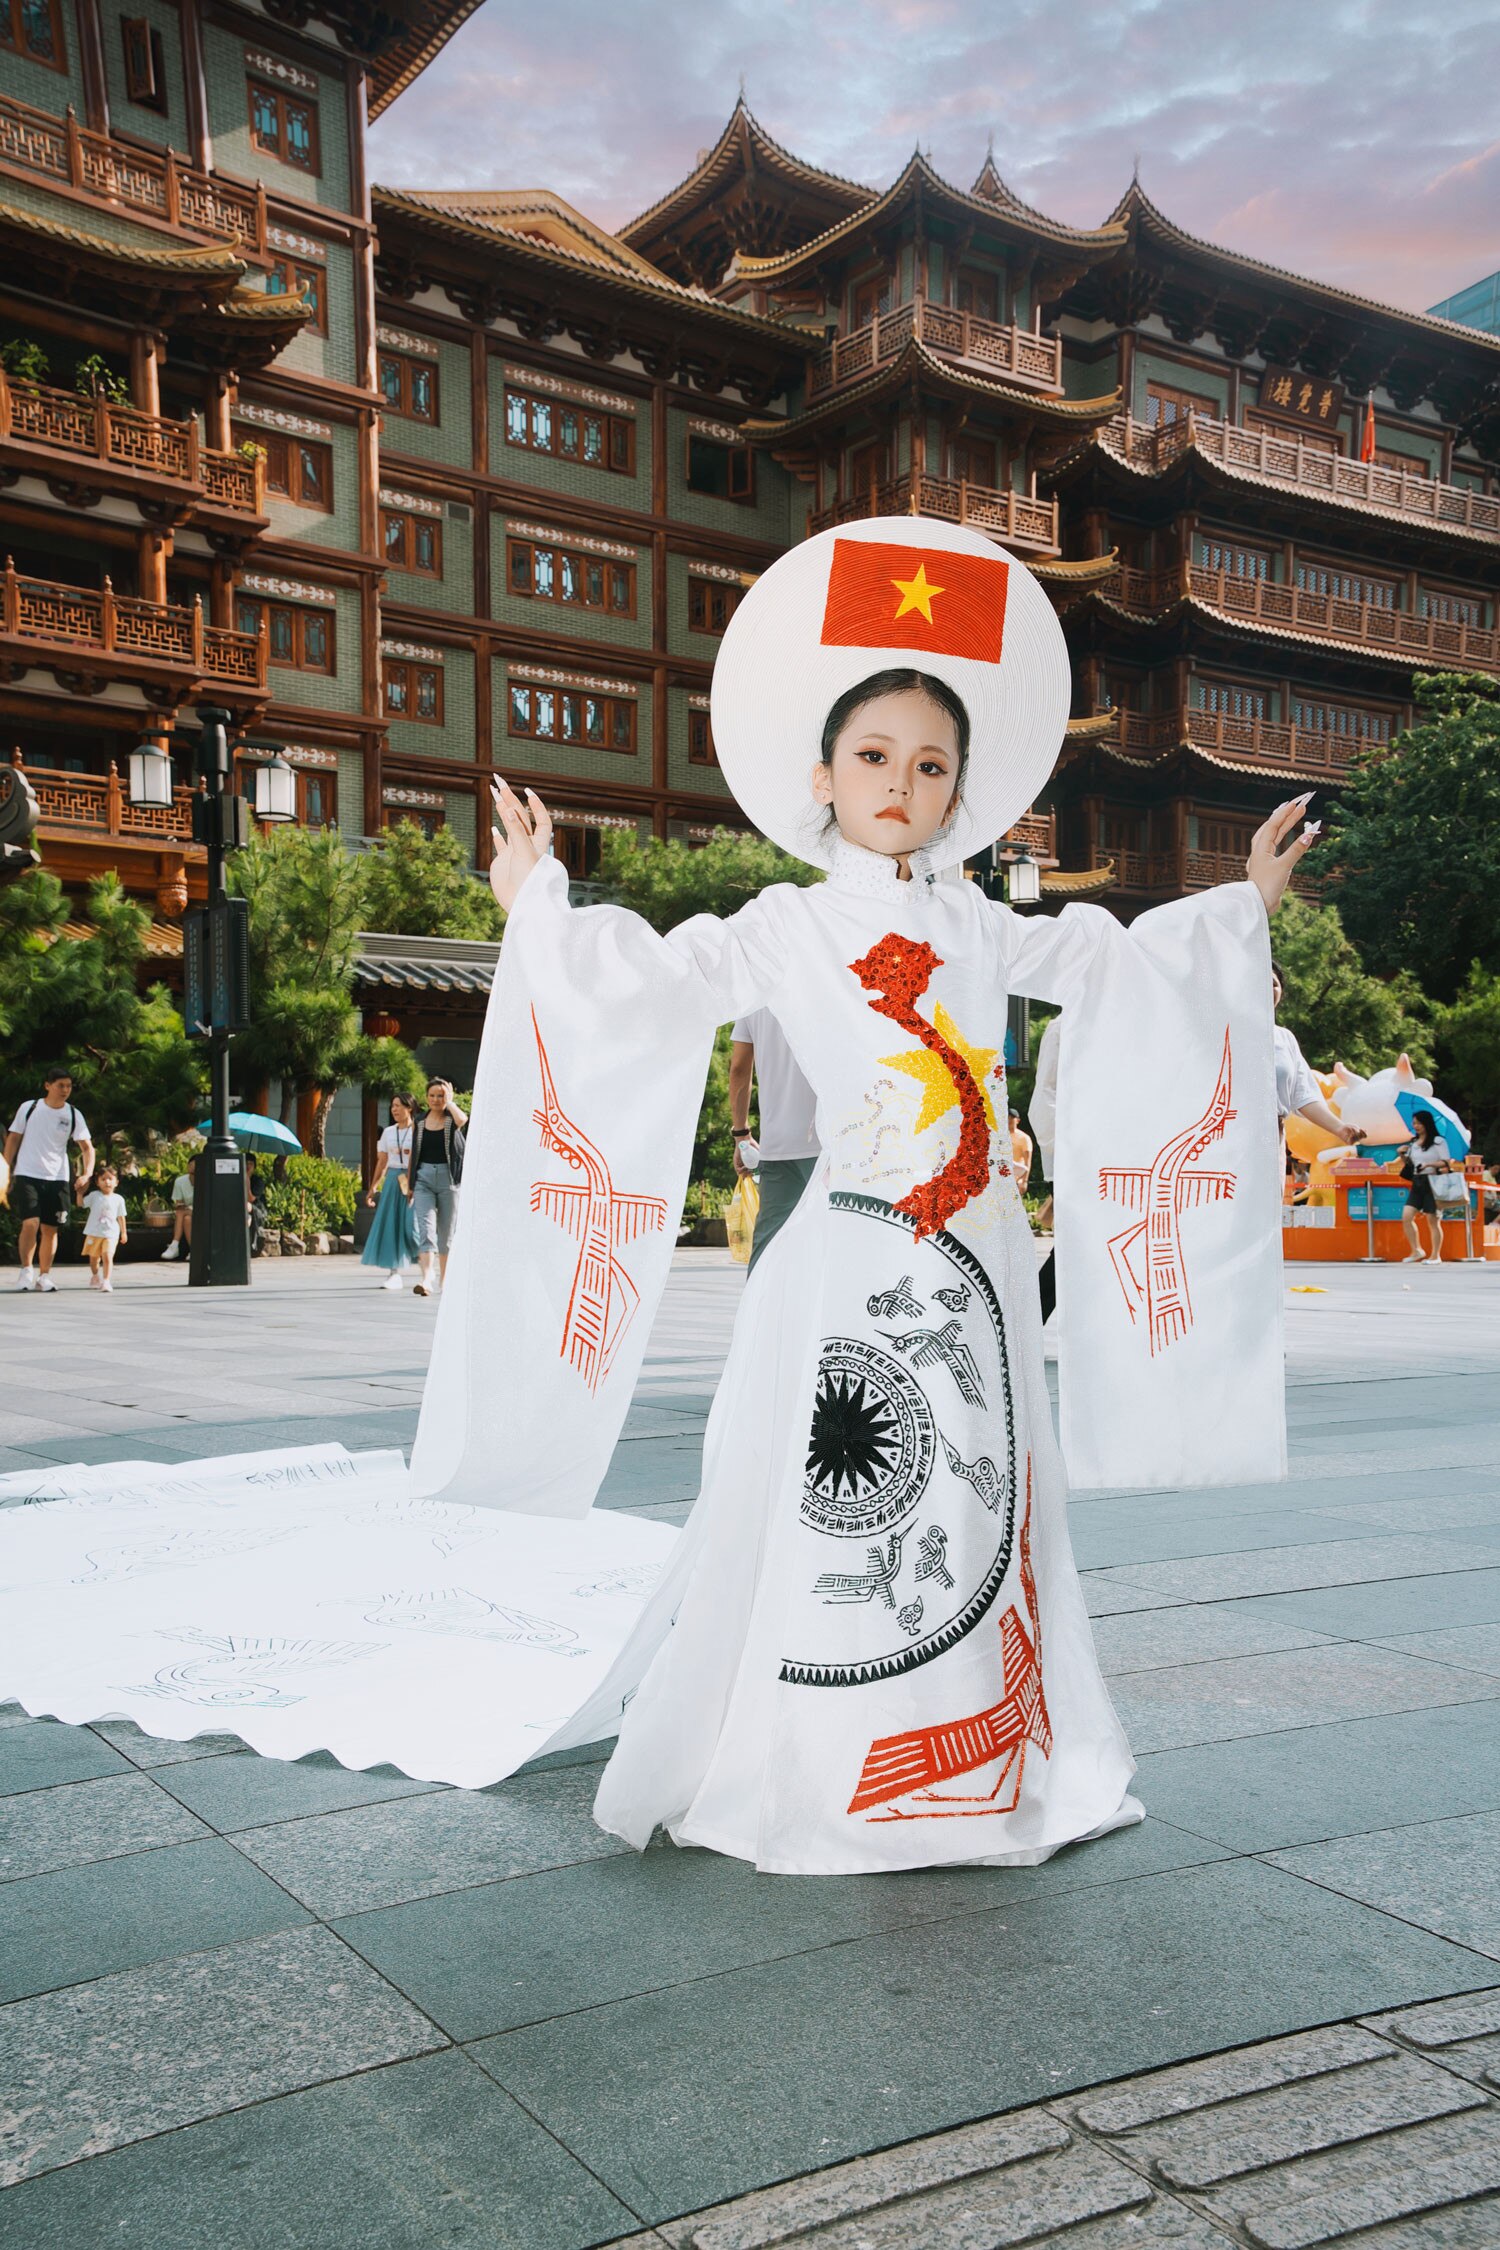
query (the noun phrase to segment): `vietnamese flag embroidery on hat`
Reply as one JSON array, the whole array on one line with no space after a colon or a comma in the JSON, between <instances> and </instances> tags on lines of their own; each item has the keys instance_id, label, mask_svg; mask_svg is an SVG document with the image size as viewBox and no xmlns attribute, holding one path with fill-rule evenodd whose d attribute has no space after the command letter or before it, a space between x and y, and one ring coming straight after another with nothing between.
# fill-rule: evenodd
<instances>
[{"instance_id":1,"label":"vietnamese flag embroidery on hat","mask_svg":"<svg viewBox=\"0 0 1500 2250\"><path fill-rule=\"evenodd\" d=\"M840 538L834 544L821 637L823 645L885 648L999 663L1002 649L1008 578L1006 560L955 551Z\"/></svg>"}]
</instances>

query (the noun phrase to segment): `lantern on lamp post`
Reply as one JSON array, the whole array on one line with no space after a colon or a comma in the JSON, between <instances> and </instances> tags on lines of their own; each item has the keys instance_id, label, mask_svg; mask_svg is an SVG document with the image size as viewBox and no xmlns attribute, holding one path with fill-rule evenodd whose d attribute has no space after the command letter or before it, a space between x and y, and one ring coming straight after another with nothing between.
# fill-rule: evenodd
<instances>
[{"instance_id":1,"label":"lantern on lamp post","mask_svg":"<svg viewBox=\"0 0 1500 2250\"><path fill-rule=\"evenodd\" d=\"M170 809L173 803L174 785L171 758L162 740L146 738L130 753L128 763L128 790L130 803L136 808Z\"/></svg>"},{"instance_id":2,"label":"lantern on lamp post","mask_svg":"<svg viewBox=\"0 0 1500 2250\"><path fill-rule=\"evenodd\" d=\"M1041 870L1022 842L1015 858L1009 864L1007 874L1007 902L1014 908L1035 906L1041 899Z\"/></svg>"},{"instance_id":3,"label":"lantern on lamp post","mask_svg":"<svg viewBox=\"0 0 1500 2250\"><path fill-rule=\"evenodd\" d=\"M269 761L256 767L254 805L257 818L264 824L277 825L293 822L297 817L295 772L279 748Z\"/></svg>"}]
</instances>

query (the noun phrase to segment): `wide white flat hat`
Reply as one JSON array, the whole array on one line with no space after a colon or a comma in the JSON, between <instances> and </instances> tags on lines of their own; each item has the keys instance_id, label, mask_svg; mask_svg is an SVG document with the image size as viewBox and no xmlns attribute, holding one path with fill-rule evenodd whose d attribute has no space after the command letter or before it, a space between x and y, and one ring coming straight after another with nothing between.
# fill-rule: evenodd
<instances>
[{"instance_id":1,"label":"wide white flat hat","mask_svg":"<svg viewBox=\"0 0 1500 2250\"><path fill-rule=\"evenodd\" d=\"M764 834L810 864L828 865L827 812L812 799L810 784L828 711L844 691L877 672L908 667L938 676L962 698L972 723L969 759L959 812L927 849L936 866L952 865L992 844L1025 812L1051 775L1069 716L1071 681L1066 643L1051 601L1025 566L981 533L934 519L910 515L865 519L823 532L786 552L748 591L728 625L712 678L712 727L719 764L739 805Z\"/></svg>"}]
</instances>

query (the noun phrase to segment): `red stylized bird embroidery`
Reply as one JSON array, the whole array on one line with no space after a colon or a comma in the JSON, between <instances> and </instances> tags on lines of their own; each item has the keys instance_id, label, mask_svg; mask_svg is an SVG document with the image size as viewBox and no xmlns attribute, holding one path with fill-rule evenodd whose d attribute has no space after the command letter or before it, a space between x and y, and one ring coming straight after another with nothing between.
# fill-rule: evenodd
<instances>
[{"instance_id":1,"label":"red stylized bird embroidery","mask_svg":"<svg viewBox=\"0 0 1500 2250\"><path fill-rule=\"evenodd\" d=\"M559 1353L581 1374L591 1391L599 1390L639 1306L640 1292L615 1254L618 1246L665 1227L668 1208L664 1197L616 1192L606 1158L563 1110L557 1096L545 1047L533 1010L532 1019L538 1050L542 1105L533 1113L543 1147L586 1176L582 1182L537 1181L530 1190L530 1209L548 1215L581 1243Z\"/></svg>"},{"instance_id":2,"label":"red stylized bird embroidery","mask_svg":"<svg viewBox=\"0 0 1500 2250\"><path fill-rule=\"evenodd\" d=\"M1221 1065L1212 1098L1201 1116L1162 1147L1148 1167L1102 1167L1099 1174L1100 1196L1146 1216L1110 1239L1107 1246L1132 1322L1141 1303L1146 1307L1149 1349L1153 1356L1188 1333L1194 1319L1181 1242L1181 1213L1205 1203L1233 1199L1236 1174L1191 1169L1210 1146L1222 1138L1233 1117L1230 1034L1226 1028ZM1145 1237L1144 1272L1132 1255Z\"/></svg>"}]
</instances>

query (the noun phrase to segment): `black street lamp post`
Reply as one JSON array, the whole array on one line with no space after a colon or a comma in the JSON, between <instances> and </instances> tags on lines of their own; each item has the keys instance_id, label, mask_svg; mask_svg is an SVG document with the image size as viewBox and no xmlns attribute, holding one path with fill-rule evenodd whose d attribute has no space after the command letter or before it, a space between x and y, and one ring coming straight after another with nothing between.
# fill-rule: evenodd
<instances>
[{"instance_id":1,"label":"black street lamp post","mask_svg":"<svg viewBox=\"0 0 1500 2250\"><path fill-rule=\"evenodd\" d=\"M196 1168L189 1284L247 1286L251 1278L245 1160L230 1133L230 1039L248 1023L248 914L246 902L229 896L226 880L226 855L249 841L250 817L248 802L232 788L231 713L214 707L199 707L200 732L193 740L200 788L193 805L194 838L207 849L207 904L184 917L184 1015L189 1036L206 1039L210 1055L210 1132Z\"/></svg>"}]
</instances>

